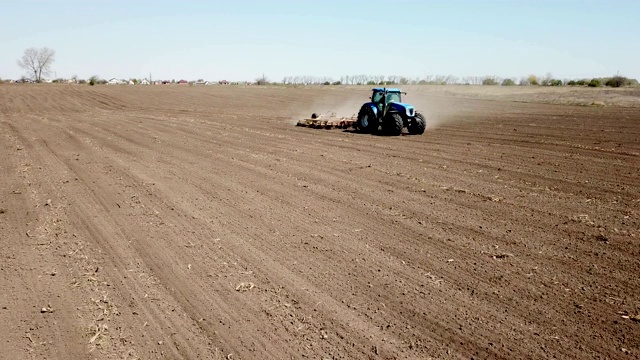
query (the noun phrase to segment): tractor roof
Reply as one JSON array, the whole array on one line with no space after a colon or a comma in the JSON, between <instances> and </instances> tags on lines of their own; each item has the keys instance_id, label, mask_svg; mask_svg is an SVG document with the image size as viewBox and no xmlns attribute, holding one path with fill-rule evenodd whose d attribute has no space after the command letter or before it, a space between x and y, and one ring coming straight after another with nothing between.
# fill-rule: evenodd
<instances>
[{"instance_id":1,"label":"tractor roof","mask_svg":"<svg viewBox=\"0 0 640 360\"><path fill-rule=\"evenodd\" d=\"M401 90L397 88L386 88L387 92L401 92ZM386 89L382 88L374 88L371 90L376 91L383 91Z\"/></svg>"}]
</instances>

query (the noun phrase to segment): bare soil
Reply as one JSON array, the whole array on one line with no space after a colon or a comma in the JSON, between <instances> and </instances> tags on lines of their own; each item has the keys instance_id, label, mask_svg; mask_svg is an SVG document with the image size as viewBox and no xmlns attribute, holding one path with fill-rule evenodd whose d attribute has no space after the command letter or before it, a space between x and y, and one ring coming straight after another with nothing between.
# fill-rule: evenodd
<instances>
[{"instance_id":1,"label":"bare soil","mask_svg":"<svg viewBox=\"0 0 640 360\"><path fill-rule=\"evenodd\" d=\"M508 95L493 94L491 99L415 90L406 97L427 115L428 129L423 136L380 137L339 130L319 130L292 126L299 116L367 99L367 88L160 87L41 85L0 85L0 359L391 359L640 358L640 108L574 106L516 102Z\"/></svg>"}]
</instances>

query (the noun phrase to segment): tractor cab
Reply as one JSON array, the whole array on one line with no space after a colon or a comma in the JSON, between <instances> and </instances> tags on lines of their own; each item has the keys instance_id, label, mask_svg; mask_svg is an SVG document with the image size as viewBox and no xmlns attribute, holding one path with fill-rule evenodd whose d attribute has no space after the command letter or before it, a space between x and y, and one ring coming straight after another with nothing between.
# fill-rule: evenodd
<instances>
[{"instance_id":1,"label":"tractor cab","mask_svg":"<svg viewBox=\"0 0 640 360\"><path fill-rule=\"evenodd\" d=\"M377 109L381 117L385 117L388 112L396 112L408 115L409 116L414 116L414 108L409 104L402 103L402 94L407 94L396 88L373 88L372 91L371 102Z\"/></svg>"},{"instance_id":2,"label":"tractor cab","mask_svg":"<svg viewBox=\"0 0 640 360\"><path fill-rule=\"evenodd\" d=\"M401 93L400 89L390 88L391 89L375 88L374 87L371 99L373 103L383 105L381 104L387 105L392 102L401 103Z\"/></svg>"}]
</instances>

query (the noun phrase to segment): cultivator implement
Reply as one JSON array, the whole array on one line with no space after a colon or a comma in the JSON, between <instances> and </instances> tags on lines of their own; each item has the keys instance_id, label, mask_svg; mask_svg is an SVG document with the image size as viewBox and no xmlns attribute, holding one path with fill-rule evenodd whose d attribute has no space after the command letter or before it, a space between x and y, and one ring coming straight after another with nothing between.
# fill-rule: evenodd
<instances>
[{"instance_id":1,"label":"cultivator implement","mask_svg":"<svg viewBox=\"0 0 640 360\"><path fill-rule=\"evenodd\" d=\"M298 121L297 126L309 127L319 129L346 129L355 128L357 120L355 115L350 118L344 117L337 117L334 113L326 115L313 113L310 118L305 119Z\"/></svg>"}]
</instances>

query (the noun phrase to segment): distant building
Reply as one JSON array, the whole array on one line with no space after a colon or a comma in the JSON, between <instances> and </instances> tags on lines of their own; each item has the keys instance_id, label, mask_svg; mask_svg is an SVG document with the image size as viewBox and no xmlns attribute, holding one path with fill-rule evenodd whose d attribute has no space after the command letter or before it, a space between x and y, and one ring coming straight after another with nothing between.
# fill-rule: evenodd
<instances>
[{"instance_id":1,"label":"distant building","mask_svg":"<svg viewBox=\"0 0 640 360\"><path fill-rule=\"evenodd\" d=\"M109 85L124 85L133 84L133 81L130 80L113 78L107 81L108 86Z\"/></svg>"},{"instance_id":2,"label":"distant building","mask_svg":"<svg viewBox=\"0 0 640 360\"><path fill-rule=\"evenodd\" d=\"M188 83L188 81L183 79L181 81L180 79L177 83L177 84L182 85L187 85Z\"/></svg>"}]
</instances>

